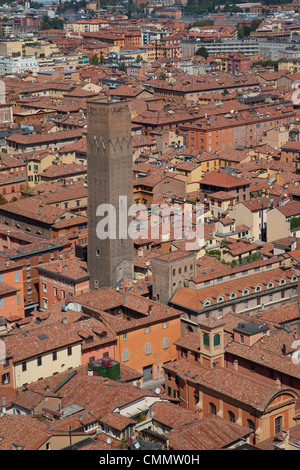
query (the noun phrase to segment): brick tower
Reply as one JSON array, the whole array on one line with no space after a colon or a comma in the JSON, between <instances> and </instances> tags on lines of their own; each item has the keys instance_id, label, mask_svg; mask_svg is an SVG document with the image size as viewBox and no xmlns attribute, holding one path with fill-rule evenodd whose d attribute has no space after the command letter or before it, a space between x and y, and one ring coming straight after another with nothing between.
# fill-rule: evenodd
<instances>
[{"instance_id":1,"label":"brick tower","mask_svg":"<svg viewBox=\"0 0 300 470\"><path fill-rule=\"evenodd\" d=\"M133 203L133 157L131 135L131 117L128 102L124 101L100 100L87 102L87 169L88 203L88 268L90 276L90 291L103 287L113 286L124 277L133 278L134 273L133 250L133 240L119 231L119 225L120 217L127 217L128 209ZM114 217L116 222L116 235L115 240L110 236L105 239L99 237L98 225L100 221L108 221L107 227L111 228ZM109 204L115 209L115 214L110 212L112 218L108 220L108 213L96 213L99 205ZM119 215L119 205L121 209Z\"/></svg>"}]
</instances>

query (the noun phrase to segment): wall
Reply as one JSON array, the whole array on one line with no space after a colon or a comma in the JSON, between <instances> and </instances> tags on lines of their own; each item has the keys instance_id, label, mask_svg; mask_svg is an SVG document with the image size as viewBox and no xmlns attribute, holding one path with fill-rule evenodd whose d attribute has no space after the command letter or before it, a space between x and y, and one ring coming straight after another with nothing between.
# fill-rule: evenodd
<instances>
[{"instance_id":1,"label":"wall","mask_svg":"<svg viewBox=\"0 0 300 470\"><path fill-rule=\"evenodd\" d=\"M37 356L36 356L25 361L27 365L27 371L22 371L22 362L15 363L14 370L14 387L17 388L23 386L23 384L35 382L42 378L49 377L56 373L59 373L81 365L81 343L72 345L72 355L68 355L67 347L58 349L57 352L57 360L54 361L52 357L52 351L41 354L42 358L42 365L37 367Z\"/></svg>"}]
</instances>

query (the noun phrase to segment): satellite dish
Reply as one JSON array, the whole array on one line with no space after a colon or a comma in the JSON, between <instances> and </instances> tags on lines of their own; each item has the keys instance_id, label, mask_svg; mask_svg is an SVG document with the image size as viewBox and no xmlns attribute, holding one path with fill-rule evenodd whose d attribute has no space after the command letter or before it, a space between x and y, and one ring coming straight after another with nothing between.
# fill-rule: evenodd
<instances>
[{"instance_id":1,"label":"satellite dish","mask_svg":"<svg viewBox=\"0 0 300 470\"><path fill-rule=\"evenodd\" d=\"M160 389L158 386L155 390L155 392L157 395L160 394Z\"/></svg>"},{"instance_id":2,"label":"satellite dish","mask_svg":"<svg viewBox=\"0 0 300 470\"><path fill-rule=\"evenodd\" d=\"M110 444L111 442L111 438L107 438L107 443Z\"/></svg>"}]
</instances>

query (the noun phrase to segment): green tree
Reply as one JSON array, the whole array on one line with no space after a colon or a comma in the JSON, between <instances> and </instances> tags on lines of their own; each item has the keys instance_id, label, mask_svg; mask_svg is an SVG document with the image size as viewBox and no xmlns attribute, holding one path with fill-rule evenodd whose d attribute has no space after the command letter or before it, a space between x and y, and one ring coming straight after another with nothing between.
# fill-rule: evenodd
<instances>
[{"instance_id":1,"label":"green tree","mask_svg":"<svg viewBox=\"0 0 300 470\"><path fill-rule=\"evenodd\" d=\"M195 53L195 55L198 55L204 57L206 60L208 56L209 55L207 50L204 46L200 46L202 47L199 47Z\"/></svg>"},{"instance_id":2,"label":"green tree","mask_svg":"<svg viewBox=\"0 0 300 470\"><path fill-rule=\"evenodd\" d=\"M21 189L21 197L23 198L27 198L33 196L33 189L28 185L24 186L22 186Z\"/></svg>"},{"instance_id":3,"label":"green tree","mask_svg":"<svg viewBox=\"0 0 300 470\"><path fill-rule=\"evenodd\" d=\"M0 205L3 205L7 203L8 202L5 197L1 194L0 197Z\"/></svg>"},{"instance_id":4,"label":"green tree","mask_svg":"<svg viewBox=\"0 0 300 470\"><path fill-rule=\"evenodd\" d=\"M127 68L124 62L121 62L118 68L119 71L126 72Z\"/></svg>"},{"instance_id":5,"label":"green tree","mask_svg":"<svg viewBox=\"0 0 300 470\"><path fill-rule=\"evenodd\" d=\"M290 227L291 229L296 228L300 226L300 217L292 217L291 221L290 222Z\"/></svg>"},{"instance_id":6,"label":"green tree","mask_svg":"<svg viewBox=\"0 0 300 470\"><path fill-rule=\"evenodd\" d=\"M99 64L99 60L97 54L95 54L91 56L89 62L92 65L97 65Z\"/></svg>"}]
</instances>

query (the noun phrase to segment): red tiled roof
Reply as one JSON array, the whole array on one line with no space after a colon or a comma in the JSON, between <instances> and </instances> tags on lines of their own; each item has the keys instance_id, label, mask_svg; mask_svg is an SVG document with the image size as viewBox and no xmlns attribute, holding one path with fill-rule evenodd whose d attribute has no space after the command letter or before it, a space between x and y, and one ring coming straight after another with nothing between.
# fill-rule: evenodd
<instances>
[{"instance_id":1,"label":"red tiled roof","mask_svg":"<svg viewBox=\"0 0 300 470\"><path fill-rule=\"evenodd\" d=\"M201 179L200 184L205 184L213 186L221 187L226 188L234 188L240 186L245 186L243 185L249 186L249 181L241 177L237 178L227 173L220 171L216 170L208 173Z\"/></svg>"}]
</instances>

